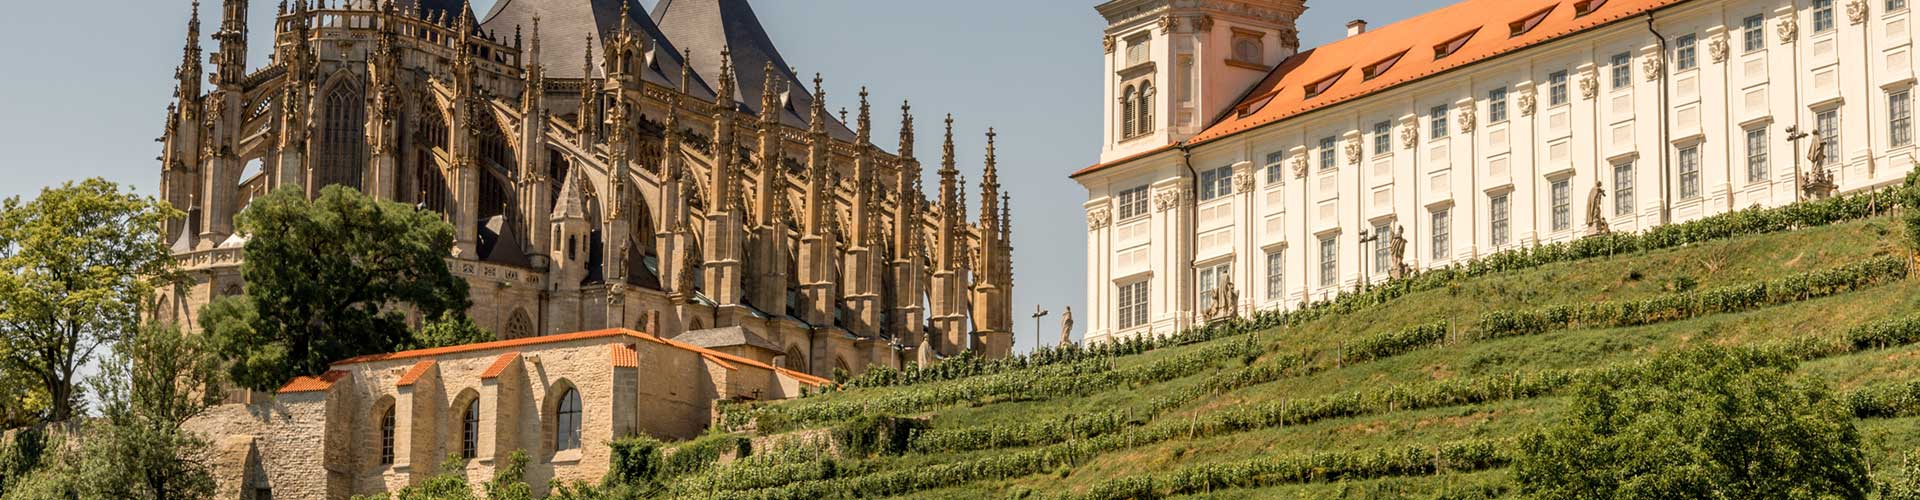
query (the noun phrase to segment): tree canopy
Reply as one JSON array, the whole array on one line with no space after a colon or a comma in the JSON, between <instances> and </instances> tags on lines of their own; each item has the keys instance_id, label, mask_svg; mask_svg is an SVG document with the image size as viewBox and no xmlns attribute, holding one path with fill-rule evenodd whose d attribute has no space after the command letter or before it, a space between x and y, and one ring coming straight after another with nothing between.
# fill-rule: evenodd
<instances>
[{"instance_id":1,"label":"tree canopy","mask_svg":"<svg viewBox=\"0 0 1920 500\"><path fill-rule=\"evenodd\" d=\"M45 407L44 420L63 423L75 413L75 373L90 361L98 347L130 335L140 323L140 306L151 297L156 284L174 280L171 255L162 233L166 221L181 214L164 203L134 194L115 183L96 178L45 189L30 203L13 196L0 204L0 369L12 372L0 375L0 402ZM22 378L35 381L39 387L30 391L23 389Z\"/></svg>"},{"instance_id":2,"label":"tree canopy","mask_svg":"<svg viewBox=\"0 0 1920 500\"><path fill-rule=\"evenodd\" d=\"M1653 498L1797 499L1808 498L1865 498L1870 488L1865 457L1850 412L1814 377L1794 377L1795 360L1785 356L1738 348L1699 347L1660 356L1637 369L1603 372L1577 385L1565 421L1523 441L1514 472L1525 496L1548 499Z\"/></svg>"},{"instance_id":3,"label":"tree canopy","mask_svg":"<svg viewBox=\"0 0 1920 500\"><path fill-rule=\"evenodd\" d=\"M296 376L322 373L332 362L359 355L387 352L419 346L407 324L407 310L426 318L458 316L470 306L466 283L451 273L446 260L455 230L435 213L396 203L380 201L343 186L328 186L311 202L299 190L280 190L255 200L236 217L236 228L248 237L241 272L248 285L245 297L226 297L203 308L202 321L220 354L233 362L228 372L236 386L269 391Z\"/></svg>"}]
</instances>

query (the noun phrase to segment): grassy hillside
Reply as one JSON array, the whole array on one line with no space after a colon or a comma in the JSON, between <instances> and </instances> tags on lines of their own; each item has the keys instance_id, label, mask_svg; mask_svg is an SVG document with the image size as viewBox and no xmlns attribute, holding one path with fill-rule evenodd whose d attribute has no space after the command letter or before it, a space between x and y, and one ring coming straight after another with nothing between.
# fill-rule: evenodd
<instances>
[{"instance_id":1,"label":"grassy hillside","mask_svg":"<svg viewBox=\"0 0 1920 500\"><path fill-rule=\"evenodd\" d=\"M1513 441L1560 418L1573 379L1684 347L1703 344L1759 346L1791 353L1805 376L1818 377L1853 405L1875 477L1893 479L1905 455L1920 448L1920 282L1909 276L1910 258L1900 220L1882 211L1889 198L1874 197L1736 214L1644 236L1628 236L1487 259L1476 266L1433 273L1289 314L1263 313L1252 320L1184 333L1179 340L1085 350L1048 351L1014 363L963 362L935 370L861 376L846 389L776 404L727 407L712 442L754 439L751 457L691 467L665 484L672 496L729 498L810 498L844 496L1114 498L1187 495L1210 498L1506 497L1515 494L1508 464ZM892 432L878 443L848 440L853 430L870 436L876 428Z\"/></svg>"}]
</instances>

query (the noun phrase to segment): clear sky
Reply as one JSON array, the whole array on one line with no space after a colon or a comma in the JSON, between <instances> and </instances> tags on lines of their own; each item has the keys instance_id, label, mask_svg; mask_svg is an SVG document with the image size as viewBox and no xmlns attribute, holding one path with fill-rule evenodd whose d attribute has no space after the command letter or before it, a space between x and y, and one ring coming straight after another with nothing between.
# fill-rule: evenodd
<instances>
[{"instance_id":1,"label":"clear sky","mask_svg":"<svg viewBox=\"0 0 1920 500\"><path fill-rule=\"evenodd\" d=\"M987 127L997 127L1002 184L1014 196L1016 350L1026 351L1034 345L1032 312L1037 304L1053 313L1045 318L1042 337L1056 342L1061 308L1085 304L1085 191L1065 176L1097 161L1101 126L1101 33L1104 23L1089 0L759 0L754 8L788 61L804 74L824 73L830 108L855 107L858 88L868 86L876 106L876 141L891 150L897 136L897 107L902 98L914 101L922 160L931 166L938 161L940 116L955 113L959 159L977 210L977 186ZM7 68L0 87L0 196L33 196L40 188L94 175L134 186L140 193L157 194L159 145L175 67L180 64L190 0L11 1L0 19L0 60ZM1306 48L1344 37L1346 21L1364 17L1376 27L1450 4L1456 0L1311 0L1299 26ZM253 66L264 65L276 0L252 0ZM202 9L203 34L217 30L221 0L207 0ZM473 0L476 11L486 13L495 0ZM1077 311L1076 339L1084 330L1085 311Z\"/></svg>"}]
</instances>

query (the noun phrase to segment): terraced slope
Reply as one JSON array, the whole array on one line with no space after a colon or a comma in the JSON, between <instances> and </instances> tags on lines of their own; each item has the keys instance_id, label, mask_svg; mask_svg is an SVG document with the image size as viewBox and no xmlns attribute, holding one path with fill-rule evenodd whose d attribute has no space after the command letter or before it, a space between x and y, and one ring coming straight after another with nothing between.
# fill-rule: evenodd
<instances>
[{"instance_id":1,"label":"terraced slope","mask_svg":"<svg viewBox=\"0 0 1920 500\"><path fill-rule=\"evenodd\" d=\"M1920 292L1898 219L1881 214L1884 198L1752 213L1792 218L1785 224L1709 221L1681 236L1630 237L1604 253L1587 249L1429 275L1292 314L1265 313L1252 320L1185 333L1179 341L1043 353L1017 363L966 363L910 374L868 374L841 391L771 405L726 407L714 441L753 440L752 457L691 467L665 482L669 495L720 498L809 498L861 496L932 498L1026 497L1133 498L1188 495L1215 498L1505 497L1514 494L1508 467L1514 439L1556 420L1566 405L1563 392L1578 378L1679 348L1704 343L1775 348L1802 360L1801 373L1820 378L1853 402L1875 475L1890 478L1905 455L1920 445ZM1746 235L1706 234L1699 229L1741 223ZM1807 219L1804 211L1824 208L1838 213Z\"/></svg>"}]
</instances>

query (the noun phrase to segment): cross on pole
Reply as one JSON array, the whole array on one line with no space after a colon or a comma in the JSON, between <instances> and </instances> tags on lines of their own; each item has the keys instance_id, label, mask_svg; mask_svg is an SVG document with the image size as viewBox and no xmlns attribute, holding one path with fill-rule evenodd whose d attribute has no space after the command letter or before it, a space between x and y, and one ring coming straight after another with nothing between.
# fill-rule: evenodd
<instances>
[{"instance_id":1,"label":"cross on pole","mask_svg":"<svg viewBox=\"0 0 1920 500\"><path fill-rule=\"evenodd\" d=\"M1035 350L1043 343L1041 329L1041 319L1049 314L1049 311L1043 309L1040 305L1036 304L1035 311L1032 316L1036 323L1035 334L1036 341Z\"/></svg>"}]
</instances>

